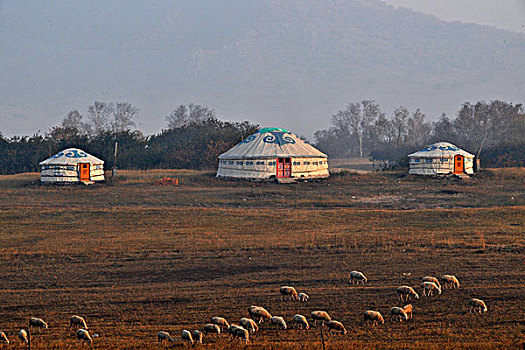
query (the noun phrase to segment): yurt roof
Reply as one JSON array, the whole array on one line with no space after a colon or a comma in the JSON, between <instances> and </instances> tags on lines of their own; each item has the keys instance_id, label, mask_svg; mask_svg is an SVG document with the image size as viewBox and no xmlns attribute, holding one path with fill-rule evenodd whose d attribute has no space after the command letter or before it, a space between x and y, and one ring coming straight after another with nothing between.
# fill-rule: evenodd
<instances>
[{"instance_id":1,"label":"yurt roof","mask_svg":"<svg viewBox=\"0 0 525 350\"><path fill-rule=\"evenodd\" d=\"M473 158L473 155L465 151L450 143L446 142L439 142L428 146L425 148L407 156L410 157L428 157L432 158L437 157L452 157L455 155L459 154L464 156Z\"/></svg>"},{"instance_id":2,"label":"yurt roof","mask_svg":"<svg viewBox=\"0 0 525 350\"><path fill-rule=\"evenodd\" d=\"M220 155L218 159L234 159L257 158L280 157L303 157L326 158L326 155L302 140L294 134L285 129L279 128L270 127L263 128L248 137L226 152Z\"/></svg>"},{"instance_id":3,"label":"yurt roof","mask_svg":"<svg viewBox=\"0 0 525 350\"><path fill-rule=\"evenodd\" d=\"M79 163L102 164L105 162L81 150L76 148L69 148L64 150L63 150L47 159L41 162L40 161L40 165L60 164L61 165L74 165Z\"/></svg>"}]
</instances>

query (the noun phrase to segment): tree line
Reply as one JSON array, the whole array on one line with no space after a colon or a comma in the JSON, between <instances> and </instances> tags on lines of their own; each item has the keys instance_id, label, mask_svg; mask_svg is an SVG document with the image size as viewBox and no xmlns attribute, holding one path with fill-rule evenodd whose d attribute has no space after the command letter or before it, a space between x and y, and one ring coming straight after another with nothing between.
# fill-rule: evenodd
<instances>
[{"instance_id":1,"label":"tree line","mask_svg":"<svg viewBox=\"0 0 525 350\"><path fill-rule=\"evenodd\" d=\"M157 134L146 136L134 127L139 109L128 102L109 103L96 101L88 107L85 117L77 110L69 111L61 123L42 135L5 138L0 132L0 174L39 171L38 163L65 148L76 147L105 160L106 168L137 169L167 168L210 169L216 168L218 156L257 130L259 126L248 122L228 122L219 120L214 110L202 105L180 105L166 116L166 128ZM436 122L430 122L420 108L410 112L404 105L397 108L388 116L374 100L365 100L348 104L345 108L331 116L329 128L315 132L315 146L333 158L367 157L386 165L401 164L408 153L416 151L433 142L444 141L450 142L478 156L485 167L510 166L525 166L525 115L522 105L500 101L465 103L461 106L455 117L451 118L444 114ZM113 156L117 142L118 157Z\"/></svg>"}]
</instances>

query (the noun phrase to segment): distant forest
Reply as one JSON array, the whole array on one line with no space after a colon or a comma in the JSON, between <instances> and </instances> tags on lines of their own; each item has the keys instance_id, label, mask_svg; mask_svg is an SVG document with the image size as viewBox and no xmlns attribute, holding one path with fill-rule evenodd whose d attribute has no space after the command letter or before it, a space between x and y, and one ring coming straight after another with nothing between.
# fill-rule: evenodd
<instances>
[{"instance_id":1,"label":"distant forest","mask_svg":"<svg viewBox=\"0 0 525 350\"><path fill-rule=\"evenodd\" d=\"M247 122L228 122L219 120L213 109L196 104L180 105L166 117L166 129L158 134L147 136L135 128L135 122L139 109L127 102L112 103L96 102L89 106L85 117L77 110L70 111L60 124L43 135L4 137L0 132L0 174L10 174L24 172L35 172L39 170L39 162L68 147L80 148L104 160L106 169L116 167L122 169L181 168L190 169L214 169L217 165L217 157L243 139L256 131L260 126ZM406 164L406 155L434 142L443 141L450 142L480 157L482 167L500 167L525 166L525 113L522 105L500 101L464 103L453 119L444 114L438 121L432 122L418 109L411 112L403 106L397 108L388 116L373 99L351 103L331 117L329 128L315 132L315 146L333 158L367 157L382 163L385 168ZM115 159L115 144L117 144L117 156Z\"/></svg>"}]
</instances>

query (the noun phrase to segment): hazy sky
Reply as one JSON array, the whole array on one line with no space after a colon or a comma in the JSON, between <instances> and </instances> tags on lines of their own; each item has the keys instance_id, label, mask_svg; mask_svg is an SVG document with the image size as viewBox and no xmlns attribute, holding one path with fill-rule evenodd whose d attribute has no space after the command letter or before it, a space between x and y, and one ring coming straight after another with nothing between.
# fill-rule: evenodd
<instances>
[{"instance_id":1,"label":"hazy sky","mask_svg":"<svg viewBox=\"0 0 525 350\"><path fill-rule=\"evenodd\" d=\"M228 72L211 72L209 80L192 79L192 69L209 66L227 67L233 63L221 60L237 47L238 42L227 36L241 28L243 18L254 18L253 13L259 11L261 0L245 0L234 3L237 18L221 8L225 0L169 1L165 0L53 0L48 1L0 0L0 132L6 136L31 135L38 131L42 133L59 124L68 111L76 109L85 114L87 107L95 101L117 102L123 100L139 107L138 128L148 134L159 132L166 125L165 116L178 105L190 103L205 104L215 109L220 119L247 120L263 125L282 126L311 137L314 131L328 126L326 120L346 103L372 97L382 104L381 96L394 95L396 87L377 82L371 77L363 78L372 88L359 94L347 83L347 92L332 84L332 90L323 87L317 91L305 83L316 80L315 73L293 69L294 57L284 57L286 65L265 70L265 62L255 62L261 70L246 70L247 82L243 86L229 80ZM490 25L525 33L525 0L386 0L391 5L409 7L449 21L455 20ZM449 113L457 110L461 101L472 98L501 98L497 95L480 96L471 88L452 102L421 95L418 100L400 99L411 109L421 107L434 116L443 111ZM185 23L185 18L198 18L203 11L208 13L207 19L199 23ZM342 2L335 0L324 0L327 8L338 10ZM285 8L288 0L264 2L268 8L279 6ZM247 42L242 42L242 49L258 50ZM418 105L420 100L435 103L433 107ZM275 85L268 84L264 76L275 77ZM298 38L298 42L317 39L314 31L311 38ZM326 67L327 74L342 75L348 72L330 72L330 67ZM289 74L285 80L279 81L281 71ZM213 57L214 52L222 51L225 56ZM316 59L323 59L324 52L316 53ZM320 84L331 84L322 77ZM218 30L227 27L226 35ZM378 1L362 0L381 5ZM357 30L350 26L342 30ZM294 1L297 6L302 6L302 2ZM272 17L260 20L271 22ZM325 74L322 66L319 74ZM377 86L386 88L381 92ZM183 45L175 48L174 43Z\"/></svg>"}]
</instances>

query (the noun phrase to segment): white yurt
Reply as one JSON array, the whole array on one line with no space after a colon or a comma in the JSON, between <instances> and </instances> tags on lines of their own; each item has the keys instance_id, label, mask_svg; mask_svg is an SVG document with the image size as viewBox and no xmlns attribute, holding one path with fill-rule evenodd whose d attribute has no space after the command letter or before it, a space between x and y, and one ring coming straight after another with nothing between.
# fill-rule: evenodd
<instances>
[{"instance_id":1,"label":"white yurt","mask_svg":"<svg viewBox=\"0 0 525 350\"><path fill-rule=\"evenodd\" d=\"M271 127L261 129L248 137L226 152L220 155L217 176L225 178L239 178L257 180L265 180L275 178L304 179L329 177L327 156L295 135L284 129Z\"/></svg>"},{"instance_id":2,"label":"white yurt","mask_svg":"<svg viewBox=\"0 0 525 350\"><path fill-rule=\"evenodd\" d=\"M75 183L80 182L89 183L99 181L104 181L104 161L101 160L77 148L68 148L45 160L40 162L41 170L41 182L52 183Z\"/></svg>"},{"instance_id":3,"label":"white yurt","mask_svg":"<svg viewBox=\"0 0 525 350\"><path fill-rule=\"evenodd\" d=\"M408 155L409 161L409 174L426 175L443 175L454 174L458 175L465 174L469 175L474 174L474 160L475 156L461 149L450 143L444 142L440 142L428 146L420 151Z\"/></svg>"}]
</instances>

